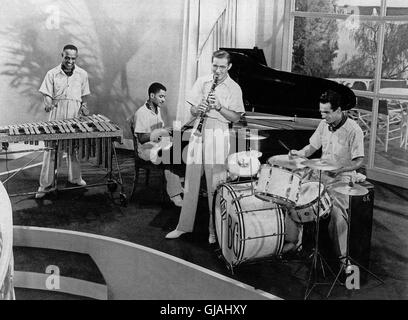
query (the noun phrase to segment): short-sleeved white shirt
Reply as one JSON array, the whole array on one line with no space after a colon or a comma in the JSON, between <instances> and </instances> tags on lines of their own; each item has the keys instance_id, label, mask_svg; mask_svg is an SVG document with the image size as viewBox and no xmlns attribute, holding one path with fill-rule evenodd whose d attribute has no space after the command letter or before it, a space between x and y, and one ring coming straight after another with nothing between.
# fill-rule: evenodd
<instances>
[{"instance_id":1,"label":"short-sleeved white shirt","mask_svg":"<svg viewBox=\"0 0 408 320\"><path fill-rule=\"evenodd\" d=\"M57 108L53 108L49 114L49 120L54 120L78 117L81 106L82 97L90 94L88 75L86 71L76 65L71 76L67 76L63 71L60 65L48 71L43 81L39 90L42 93L52 98L53 102Z\"/></svg>"},{"instance_id":2,"label":"short-sleeved white shirt","mask_svg":"<svg viewBox=\"0 0 408 320\"><path fill-rule=\"evenodd\" d=\"M62 69L60 64L58 66L48 71L45 77L39 90L42 93L49 96L54 100L75 100L81 102L82 100L82 96L90 95L88 76L87 72L83 69L77 66L76 65L71 76L67 76Z\"/></svg>"},{"instance_id":3,"label":"short-sleeved white shirt","mask_svg":"<svg viewBox=\"0 0 408 320\"><path fill-rule=\"evenodd\" d=\"M164 127L164 122L161 116L160 107L157 108L157 115L154 111L147 107L147 102L142 106L135 112L134 119L134 134L141 133L151 133L155 129ZM147 161L150 160L150 149L155 145L150 141L140 145L138 140L138 153L139 157Z\"/></svg>"},{"instance_id":4,"label":"short-sleeved white shirt","mask_svg":"<svg viewBox=\"0 0 408 320\"><path fill-rule=\"evenodd\" d=\"M322 146L322 159L328 160L340 163L343 166L348 166L352 165L352 160L360 157L364 157L364 137L361 127L353 120L348 118L344 124L340 128L333 132L329 130L329 126L325 120L322 120L314 133L309 140L311 146L318 150Z\"/></svg>"},{"instance_id":5,"label":"short-sleeved white shirt","mask_svg":"<svg viewBox=\"0 0 408 320\"><path fill-rule=\"evenodd\" d=\"M234 80L228 76L225 80L215 87L215 94L224 108L241 113L245 113L244 105L242 97L242 91L240 87ZM211 74L198 78L196 81L187 97L187 102L192 105L196 106L200 104L202 100L207 98L213 82L213 75ZM214 118L226 123L230 122L218 112L215 110L211 110L206 114L210 118Z\"/></svg>"}]
</instances>

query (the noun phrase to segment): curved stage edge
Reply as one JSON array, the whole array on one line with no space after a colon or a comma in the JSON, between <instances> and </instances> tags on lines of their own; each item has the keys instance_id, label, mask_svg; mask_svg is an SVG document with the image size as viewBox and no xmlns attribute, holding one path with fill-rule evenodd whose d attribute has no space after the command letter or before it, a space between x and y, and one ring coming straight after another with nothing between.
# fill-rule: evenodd
<instances>
[{"instance_id":1,"label":"curved stage edge","mask_svg":"<svg viewBox=\"0 0 408 320\"><path fill-rule=\"evenodd\" d=\"M103 286L96 286L92 283L80 282L76 279L66 278L61 280L62 285L60 291L100 299L113 299L136 300L274 300L280 300L280 298L199 266L162 252L130 242L104 236L67 230L25 226L14 226L14 246L30 247L59 250L87 254L95 261L107 284L107 296ZM20 287L46 290L44 280L47 275L16 271L15 287Z\"/></svg>"},{"instance_id":2,"label":"curved stage edge","mask_svg":"<svg viewBox=\"0 0 408 320\"><path fill-rule=\"evenodd\" d=\"M0 300L14 300L15 298L13 286L13 272L14 268L13 249L13 231L12 208L11 203L6 190L0 180Z\"/></svg>"}]
</instances>

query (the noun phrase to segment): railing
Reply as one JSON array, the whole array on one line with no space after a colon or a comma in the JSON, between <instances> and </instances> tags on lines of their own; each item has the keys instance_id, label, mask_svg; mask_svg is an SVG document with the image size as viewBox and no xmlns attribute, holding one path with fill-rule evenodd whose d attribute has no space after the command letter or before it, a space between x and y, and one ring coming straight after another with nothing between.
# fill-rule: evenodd
<instances>
[{"instance_id":1,"label":"railing","mask_svg":"<svg viewBox=\"0 0 408 320\"><path fill-rule=\"evenodd\" d=\"M13 284L13 275L14 271L13 258L13 234L12 213L12 209L9 197L2 183L0 181L0 300L14 300L15 298Z\"/></svg>"}]
</instances>

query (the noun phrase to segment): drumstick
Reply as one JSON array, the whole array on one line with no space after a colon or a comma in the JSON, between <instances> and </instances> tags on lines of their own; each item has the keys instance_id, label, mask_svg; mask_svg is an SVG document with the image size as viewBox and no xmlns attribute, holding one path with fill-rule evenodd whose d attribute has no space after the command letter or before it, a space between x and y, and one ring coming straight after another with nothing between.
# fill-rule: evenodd
<instances>
[{"instance_id":1,"label":"drumstick","mask_svg":"<svg viewBox=\"0 0 408 320\"><path fill-rule=\"evenodd\" d=\"M291 154L291 151L282 141L278 139L279 145L280 143L282 147L283 146L290 154L290 156L294 157L292 156L295 156ZM307 160L307 158L302 156L297 156L297 157Z\"/></svg>"},{"instance_id":2,"label":"drumstick","mask_svg":"<svg viewBox=\"0 0 408 320\"><path fill-rule=\"evenodd\" d=\"M290 151L290 150L282 141L278 139L279 144L285 148L289 153Z\"/></svg>"}]
</instances>

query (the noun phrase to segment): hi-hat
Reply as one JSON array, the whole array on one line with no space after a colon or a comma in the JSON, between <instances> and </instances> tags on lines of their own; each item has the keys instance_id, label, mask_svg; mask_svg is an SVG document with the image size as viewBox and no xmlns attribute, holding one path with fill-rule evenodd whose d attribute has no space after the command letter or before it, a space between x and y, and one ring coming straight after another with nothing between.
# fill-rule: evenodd
<instances>
[{"instance_id":1,"label":"hi-hat","mask_svg":"<svg viewBox=\"0 0 408 320\"><path fill-rule=\"evenodd\" d=\"M340 168L340 165L332 161L321 159L312 159L301 162L301 164L311 168L323 171L330 171L335 170Z\"/></svg>"},{"instance_id":2,"label":"hi-hat","mask_svg":"<svg viewBox=\"0 0 408 320\"><path fill-rule=\"evenodd\" d=\"M302 169L306 167L306 166L301 163L304 161L304 158L289 158L288 154L284 154L282 155L278 155L270 157L267 161L269 164L279 166L284 168L293 169L291 170Z\"/></svg>"},{"instance_id":3,"label":"hi-hat","mask_svg":"<svg viewBox=\"0 0 408 320\"><path fill-rule=\"evenodd\" d=\"M368 189L360 185L354 184L352 186L347 183L338 183L331 188L332 190L340 193L345 195L354 196L362 196L368 193Z\"/></svg>"}]
</instances>

